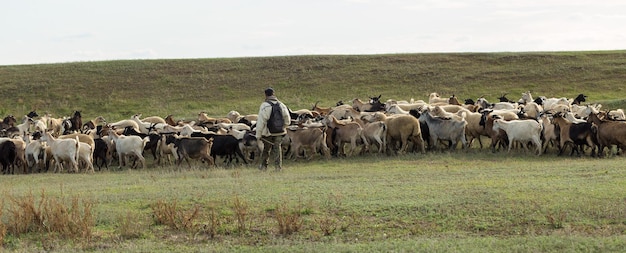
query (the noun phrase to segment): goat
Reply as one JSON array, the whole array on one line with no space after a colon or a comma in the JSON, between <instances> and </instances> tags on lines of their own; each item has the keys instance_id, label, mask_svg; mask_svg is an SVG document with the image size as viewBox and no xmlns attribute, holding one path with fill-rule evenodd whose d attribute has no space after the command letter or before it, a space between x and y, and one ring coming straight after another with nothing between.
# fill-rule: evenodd
<instances>
[{"instance_id":1,"label":"goat","mask_svg":"<svg viewBox=\"0 0 626 253\"><path fill-rule=\"evenodd\" d=\"M353 99L352 102L353 106L352 107L356 110L360 112L370 112L383 111L385 107L385 105L380 102L380 98L382 95L377 96L379 97L370 97L371 101L366 103L357 98Z\"/></svg>"},{"instance_id":2,"label":"goat","mask_svg":"<svg viewBox=\"0 0 626 253\"><path fill-rule=\"evenodd\" d=\"M0 143L0 164L2 164L2 170L3 174L13 174L15 170L11 169L14 165L17 155L16 147L14 143L10 141L5 141Z\"/></svg>"},{"instance_id":3,"label":"goat","mask_svg":"<svg viewBox=\"0 0 626 253\"><path fill-rule=\"evenodd\" d=\"M626 120L626 116L623 110L624 109L615 109L617 110L612 110L608 111L606 115L607 119L616 121L618 120L622 121Z\"/></svg>"},{"instance_id":4,"label":"goat","mask_svg":"<svg viewBox=\"0 0 626 253\"><path fill-rule=\"evenodd\" d=\"M424 122L428 125L430 136L430 141L435 149L438 147L438 140L447 140L451 142L450 149L455 149L459 141L462 143L462 148L467 148L467 142L465 136L465 128L468 122L464 120L465 116L461 116L461 120L450 119L446 119L438 117L434 117L428 111L423 113L419 117L419 121Z\"/></svg>"},{"instance_id":5,"label":"goat","mask_svg":"<svg viewBox=\"0 0 626 253\"><path fill-rule=\"evenodd\" d=\"M39 172L41 169L40 158L43 158L46 146L45 144L39 141L42 132L35 132L32 136L32 141L29 136L25 136L23 141L27 142L26 144L25 153L25 157L27 165L27 169L32 173L36 167Z\"/></svg>"},{"instance_id":6,"label":"goat","mask_svg":"<svg viewBox=\"0 0 626 253\"><path fill-rule=\"evenodd\" d=\"M142 138L138 136L126 136L117 134L115 131L109 131L109 136L115 144L115 148L118 154L119 168L120 170L125 163L125 158L128 156L133 156L138 159L141 165L145 170L145 159L142 154L142 152L146 144L149 140L149 138ZM139 165L135 164L130 168L135 168Z\"/></svg>"},{"instance_id":7,"label":"goat","mask_svg":"<svg viewBox=\"0 0 626 253\"><path fill-rule=\"evenodd\" d=\"M79 152L80 150L79 145L80 141L78 136L68 139L58 139L53 137L50 132L44 132L39 140L46 142L50 148L51 154L56 162L54 172L63 172L63 163L69 162L74 172L78 172L78 166Z\"/></svg>"},{"instance_id":8,"label":"goat","mask_svg":"<svg viewBox=\"0 0 626 253\"><path fill-rule=\"evenodd\" d=\"M178 158L178 167L182 163L183 157L187 163L189 168L191 168L191 165L189 161L190 158L195 159L199 159L203 162L207 162L208 166L215 165L214 160L210 153L213 143L213 138L206 139L202 137L179 137L175 135L170 135L166 137L165 145L173 144L176 149Z\"/></svg>"},{"instance_id":9,"label":"goat","mask_svg":"<svg viewBox=\"0 0 626 253\"><path fill-rule=\"evenodd\" d=\"M91 130L96 129L97 126L104 124L106 124L106 120L102 116L98 116L92 120L85 122L81 128L81 132L84 133Z\"/></svg>"},{"instance_id":10,"label":"goat","mask_svg":"<svg viewBox=\"0 0 626 253\"><path fill-rule=\"evenodd\" d=\"M506 121L502 119L495 119L493 123L493 130L497 131L501 129L505 131L508 137L509 144L508 145L508 152L510 153L512 146L514 141L519 141L524 144L529 141L535 145L536 149L536 154L541 156L542 150L541 132L544 127L536 121L532 120L516 120ZM525 149L527 145L523 145Z\"/></svg>"},{"instance_id":11,"label":"goat","mask_svg":"<svg viewBox=\"0 0 626 253\"><path fill-rule=\"evenodd\" d=\"M334 144L338 147L338 154L350 155L352 155L356 150L357 146L357 142L359 139L363 141L365 151L369 145L362 133L363 129L358 123L354 122L339 122L334 116L330 115L326 119L326 124L331 128L333 128L336 133L334 140ZM348 153L346 154L342 144L348 142L351 144Z\"/></svg>"},{"instance_id":12,"label":"goat","mask_svg":"<svg viewBox=\"0 0 626 253\"><path fill-rule=\"evenodd\" d=\"M598 114L591 113L586 121L595 124L597 131L596 135L598 147L598 156L603 158L604 154L604 148L608 147L610 151L612 145L616 145L619 149L623 150L626 149L626 122L621 121L617 121L603 120L598 117Z\"/></svg>"},{"instance_id":13,"label":"goat","mask_svg":"<svg viewBox=\"0 0 626 253\"><path fill-rule=\"evenodd\" d=\"M57 137L63 134L63 127L62 129L63 118L53 118L51 114L47 113L45 115L40 118L46 125L48 130L52 131L51 134L55 137Z\"/></svg>"},{"instance_id":14,"label":"goat","mask_svg":"<svg viewBox=\"0 0 626 253\"><path fill-rule=\"evenodd\" d=\"M429 100L428 104L432 105L441 104L448 104L449 100L450 99L441 98L438 93L434 92L429 94Z\"/></svg>"},{"instance_id":15,"label":"goat","mask_svg":"<svg viewBox=\"0 0 626 253\"><path fill-rule=\"evenodd\" d=\"M582 94L579 94L576 98L575 97L571 103L571 105L580 105L581 102L585 102L587 97L587 96L581 93Z\"/></svg>"},{"instance_id":16,"label":"goat","mask_svg":"<svg viewBox=\"0 0 626 253\"><path fill-rule=\"evenodd\" d=\"M579 147L580 145L585 144L592 147L592 156L594 155L595 147L596 146L595 139L595 135L592 129L592 123L584 122L572 122L565 118L560 113L555 115L553 121L555 125L559 128L560 132L560 144L559 155L562 155L568 144L572 144L572 150L570 154L571 156L576 151L580 156Z\"/></svg>"},{"instance_id":17,"label":"goat","mask_svg":"<svg viewBox=\"0 0 626 253\"><path fill-rule=\"evenodd\" d=\"M330 158L330 152L329 148L326 143L326 133L322 129L318 128L295 128L297 129L287 128L287 135L290 140L291 144L291 156L296 160L302 152L303 152L306 159L308 160L312 159L313 155L317 154L321 150L325 158ZM306 149L311 150L307 158Z\"/></svg>"}]
</instances>

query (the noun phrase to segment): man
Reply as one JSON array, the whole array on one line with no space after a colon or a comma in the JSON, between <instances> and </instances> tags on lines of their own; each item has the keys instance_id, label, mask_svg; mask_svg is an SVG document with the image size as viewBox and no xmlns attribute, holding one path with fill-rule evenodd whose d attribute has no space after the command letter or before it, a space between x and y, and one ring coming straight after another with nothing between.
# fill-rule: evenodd
<instances>
[{"instance_id":1,"label":"man","mask_svg":"<svg viewBox=\"0 0 626 253\"><path fill-rule=\"evenodd\" d=\"M281 143L286 133L286 128L290 123L290 115L287 107L277 99L272 88L269 88L264 91L266 98L264 102L260 106L256 127L256 137L258 142L263 143L264 147L261 156L261 161L259 167L260 170L266 170L269 163L270 154L273 153L276 171L280 171L282 168L282 156ZM278 104L280 107L283 123L283 125L279 127L278 131L270 132L268 125L272 112L274 104Z\"/></svg>"}]
</instances>

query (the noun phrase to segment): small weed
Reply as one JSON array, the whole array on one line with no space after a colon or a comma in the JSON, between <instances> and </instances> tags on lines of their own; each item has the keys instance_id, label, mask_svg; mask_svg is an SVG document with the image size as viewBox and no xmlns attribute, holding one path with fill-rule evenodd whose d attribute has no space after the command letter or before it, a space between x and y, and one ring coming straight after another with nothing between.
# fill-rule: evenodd
<instances>
[{"instance_id":1,"label":"small weed","mask_svg":"<svg viewBox=\"0 0 626 253\"><path fill-rule=\"evenodd\" d=\"M339 222L337 218L330 216L323 216L323 217L316 219L317 224L319 225L320 229L324 235L325 236L329 236L331 235L337 230Z\"/></svg>"},{"instance_id":2,"label":"small weed","mask_svg":"<svg viewBox=\"0 0 626 253\"><path fill-rule=\"evenodd\" d=\"M199 216L200 207L196 205L188 210L183 210L178 207L176 199L172 203L168 203L162 200L160 200L152 206L153 214L153 219L157 225L165 225L175 230L192 231L195 226L195 221Z\"/></svg>"},{"instance_id":3,"label":"small weed","mask_svg":"<svg viewBox=\"0 0 626 253\"><path fill-rule=\"evenodd\" d=\"M219 213L216 210L215 206L211 206L208 208L208 212L207 216L208 220L207 223L202 225L199 232L201 232L207 235L212 239L216 237L219 231L222 222L221 222Z\"/></svg>"},{"instance_id":4,"label":"small weed","mask_svg":"<svg viewBox=\"0 0 626 253\"><path fill-rule=\"evenodd\" d=\"M246 202L241 200L239 196L235 196L235 198L233 202L233 209L234 213L237 223L237 228L239 233L242 234L246 232L247 228L246 224L248 213L248 207Z\"/></svg>"},{"instance_id":5,"label":"small weed","mask_svg":"<svg viewBox=\"0 0 626 253\"><path fill-rule=\"evenodd\" d=\"M554 213L550 212L546 215L546 219L547 219L552 228L556 229L560 229L564 227L564 222L567 217L567 213L562 211L557 212L559 213Z\"/></svg>"},{"instance_id":6,"label":"small weed","mask_svg":"<svg viewBox=\"0 0 626 253\"><path fill-rule=\"evenodd\" d=\"M275 210L275 217L277 221L278 227L278 233L282 235L289 235L293 233L298 232L302 226L303 222L301 216L300 207L295 207L289 208L286 202L281 202Z\"/></svg>"},{"instance_id":7,"label":"small weed","mask_svg":"<svg viewBox=\"0 0 626 253\"><path fill-rule=\"evenodd\" d=\"M4 240L7 233L7 229L5 224L4 222L0 222L0 246L3 246L4 244ZM4 205L4 200L3 200L1 201L0 202L0 217L4 216L3 215Z\"/></svg>"},{"instance_id":8,"label":"small weed","mask_svg":"<svg viewBox=\"0 0 626 253\"><path fill-rule=\"evenodd\" d=\"M132 239L139 238L143 235L144 228L141 224L139 216L130 212L127 212L126 215L119 215L117 218L119 226L116 229L116 234L120 236L121 238L126 239Z\"/></svg>"}]
</instances>

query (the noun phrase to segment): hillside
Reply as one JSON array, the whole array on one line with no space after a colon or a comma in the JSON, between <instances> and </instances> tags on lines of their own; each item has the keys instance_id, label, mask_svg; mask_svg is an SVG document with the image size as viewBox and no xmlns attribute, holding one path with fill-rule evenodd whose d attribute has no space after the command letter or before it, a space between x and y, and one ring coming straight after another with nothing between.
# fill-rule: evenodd
<instances>
[{"instance_id":1,"label":"hillside","mask_svg":"<svg viewBox=\"0 0 626 253\"><path fill-rule=\"evenodd\" d=\"M341 100L348 102L355 98L365 99L370 96L382 95L382 99L426 99L429 92L437 92L443 96L455 94L462 99L484 96L492 102L504 92L512 99L519 99L521 92L531 90L534 95L575 97L579 92L588 95L589 102L601 102L606 109L626 106L623 81L626 76L626 51L602 51L598 52L513 53L463 53L329 56L304 56L170 60L132 60L8 66L0 66L0 114L22 115L31 110L50 112L57 116L69 116L73 110L81 110L85 119L101 115L110 120L127 118L136 113L164 116L171 113L178 119L196 117L197 113L204 111L213 116L225 115L229 110L237 110L243 113L256 113L263 98L262 90L269 86L275 87L279 98L294 109L309 108L318 100L321 106L330 106Z\"/></svg>"}]
</instances>

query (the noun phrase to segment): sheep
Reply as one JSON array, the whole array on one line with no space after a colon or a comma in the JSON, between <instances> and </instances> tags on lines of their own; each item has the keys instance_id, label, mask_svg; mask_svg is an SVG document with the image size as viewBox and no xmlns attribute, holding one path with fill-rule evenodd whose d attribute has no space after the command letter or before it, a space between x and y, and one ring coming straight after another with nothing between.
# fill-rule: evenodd
<instances>
[{"instance_id":1,"label":"sheep","mask_svg":"<svg viewBox=\"0 0 626 253\"><path fill-rule=\"evenodd\" d=\"M495 119L493 123L493 130L497 131L501 129L505 131L508 137L509 144L508 145L508 152L510 153L512 146L514 141L519 141L525 143L530 141L535 145L536 149L536 154L541 155L542 151L542 147L541 134L543 126L536 121L532 120L516 120L506 121L503 119ZM523 145L525 149L527 145Z\"/></svg>"},{"instance_id":2,"label":"sheep","mask_svg":"<svg viewBox=\"0 0 626 253\"><path fill-rule=\"evenodd\" d=\"M80 153L79 144L80 142L77 135L74 139L57 139L52 136L50 132L44 132L39 140L46 142L50 148L51 154L56 162L54 172L63 172L63 162L69 162L74 172L78 172L78 161Z\"/></svg>"},{"instance_id":3,"label":"sheep","mask_svg":"<svg viewBox=\"0 0 626 253\"><path fill-rule=\"evenodd\" d=\"M145 159L142 154L144 148L149 139L148 137L143 139L138 136L126 136L117 134L115 131L109 131L109 136L111 141L115 143L115 148L118 154L118 158L119 164L118 169L121 169L125 162L124 158L131 155L138 159L143 169L145 169ZM135 164L131 168L135 168L139 165Z\"/></svg>"}]
</instances>

